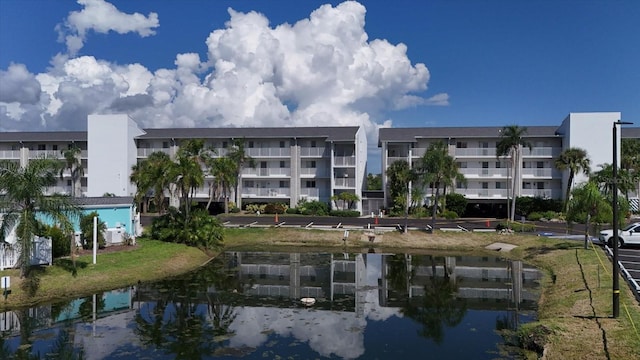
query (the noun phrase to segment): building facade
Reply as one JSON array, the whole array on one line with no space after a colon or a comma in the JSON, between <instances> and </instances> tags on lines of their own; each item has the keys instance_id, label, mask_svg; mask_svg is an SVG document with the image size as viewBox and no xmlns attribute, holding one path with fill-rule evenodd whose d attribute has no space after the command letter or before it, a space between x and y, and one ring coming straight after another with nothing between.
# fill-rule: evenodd
<instances>
[{"instance_id":1,"label":"building facade","mask_svg":"<svg viewBox=\"0 0 640 360\"><path fill-rule=\"evenodd\" d=\"M531 144L531 148L521 147L521 161L512 165L510 157L497 157L496 146L500 142L502 127L435 127L413 128L380 128L378 145L382 150L382 170L383 188L387 190L387 180L386 170L394 161L405 160L414 168L432 143L440 141L448 145L448 154L455 159L460 173L464 175L467 181L466 185L459 183L450 191L464 195L470 204L481 210L478 214L491 213L506 214L506 202L508 195L563 199L568 179L568 171L560 172L553 164L563 150L573 147L585 149L591 161L591 171L596 171L605 163L612 163L613 147L612 124L622 118L620 112L607 112L603 113L570 113L559 126L527 126L523 139ZM640 128L622 128L618 133L618 145L621 138L640 138ZM511 189L512 166L517 166L515 186ZM583 174L576 174L574 185L587 180ZM632 205L637 207L638 193L633 193L631 199ZM389 203L388 195L385 190L385 203Z\"/></svg>"},{"instance_id":2,"label":"building facade","mask_svg":"<svg viewBox=\"0 0 640 360\"><path fill-rule=\"evenodd\" d=\"M63 151L75 146L81 149L79 156L84 170L79 183L81 196L100 197L106 194L119 197L136 195L136 187L130 181L131 167L157 150L173 156L177 153L181 142L193 139L204 139L206 147L214 149L217 156L224 156L235 140L241 139L244 143L246 154L255 160L256 167L246 167L242 170L238 194L233 194L232 198L240 208L243 203L279 202L295 207L300 199L315 200L330 203L332 196L346 191L361 196L365 179L367 155L367 140L363 129L357 127L189 128L141 129L128 115L89 115L87 132L26 132L0 133L0 158L18 162L24 166L31 159L45 156L64 159ZM65 170L57 186L48 191L70 194L74 185L69 171ZM204 186L196 191L195 199L206 203L209 197L209 183L214 179L207 175ZM354 204L354 210L362 211L362 201Z\"/></svg>"}]
</instances>

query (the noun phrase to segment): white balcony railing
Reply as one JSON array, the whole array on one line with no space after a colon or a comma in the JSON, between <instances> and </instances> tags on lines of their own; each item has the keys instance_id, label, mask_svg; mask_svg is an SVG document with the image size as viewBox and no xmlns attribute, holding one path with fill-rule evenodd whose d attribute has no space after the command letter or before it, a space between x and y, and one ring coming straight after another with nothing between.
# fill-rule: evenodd
<instances>
[{"instance_id":1,"label":"white balcony railing","mask_svg":"<svg viewBox=\"0 0 640 360\"><path fill-rule=\"evenodd\" d=\"M301 188L300 191L300 195L311 197L318 198L320 192L318 188Z\"/></svg>"},{"instance_id":2,"label":"white balcony railing","mask_svg":"<svg viewBox=\"0 0 640 360\"><path fill-rule=\"evenodd\" d=\"M506 198L507 194L507 189L493 189L471 188L466 189L456 189L456 193L462 194L470 198Z\"/></svg>"},{"instance_id":3,"label":"white balcony railing","mask_svg":"<svg viewBox=\"0 0 640 360\"><path fill-rule=\"evenodd\" d=\"M20 157L20 150L0 150L0 159L19 159Z\"/></svg>"},{"instance_id":4,"label":"white balcony railing","mask_svg":"<svg viewBox=\"0 0 640 360\"><path fill-rule=\"evenodd\" d=\"M552 176L561 177L560 173L550 168L524 168L526 169L522 169L522 173L523 177L554 177Z\"/></svg>"},{"instance_id":5,"label":"white balcony railing","mask_svg":"<svg viewBox=\"0 0 640 360\"><path fill-rule=\"evenodd\" d=\"M509 171L505 168L458 168L459 172L467 178L490 177L496 177L507 178Z\"/></svg>"},{"instance_id":6,"label":"white balcony railing","mask_svg":"<svg viewBox=\"0 0 640 360\"><path fill-rule=\"evenodd\" d=\"M137 152L138 157L147 157L151 154L155 152L163 152L167 154L170 154L170 148L139 148L138 147Z\"/></svg>"},{"instance_id":7,"label":"white balcony railing","mask_svg":"<svg viewBox=\"0 0 640 360\"><path fill-rule=\"evenodd\" d=\"M242 173L243 177L252 176L263 177L261 176L268 177L289 177L291 174L291 168L245 168Z\"/></svg>"},{"instance_id":8,"label":"white balcony railing","mask_svg":"<svg viewBox=\"0 0 640 360\"><path fill-rule=\"evenodd\" d=\"M335 187L346 188L355 188L355 179L353 178L335 178Z\"/></svg>"},{"instance_id":9,"label":"white balcony railing","mask_svg":"<svg viewBox=\"0 0 640 360\"><path fill-rule=\"evenodd\" d=\"M562 196L562 191L559 189L522 189L520 196L542 197L543 198L554 198L554 199L563 197Z\"/></svg>"},{"instance_id":10,"label":"white balcony railing","mask_svg":"<svg viewBox=\"0 0 640 360\"><path fill-rule=\"evenodd\" d=\"M323 157L327 155L328 151L323 147L301 147L300 150L300 156L303 157Z\"/></svg>"},{"instance_id":11,"label":"white balcony railing","mask_svg":"<svg viewBox=\"0 0 640 360\"><path fill-rule=\"evenodd\" d=\"M31 159L44 158L56 158L54 159L62 158L62 153L58 150L29 150L29 158Z\"/></svg>"},{"instance_id":12,"label":"white balcony railing","mask_svg":"<svg viewBox=\"0 0 640 360\"><path fill-rule=\"evenodd\" d=\"M300 168L300 174L301 176L324 177L328 177L329 175L329 170L324 168Z\"/></svg>"},{"instance_id":13,"label":"white balcony railing","mask_svg":"<svg viewBox=\"0 0 640 360\"><path fill-rule=\"evenodd\" d=\"M355 157L353 156L335 156L334 159L334 166L355 166Z\"/></svg>"},{"instance_id":14,"label":"white balcony railing","mask_svg":"<svg viewBox=\"0 0 640 360\"><path fill-rule=\"evenodd\" d=\"M523 157L558 157L561 152L561 147L534 147L531 149L525 146L522 150Z\"/></svg>"},{"instance_id":15,"label":"white balcony railing","mask_svg":"<svg viewBox=\"0 0 640 360\"><path fill-rule=\"evenodd\" d=\"M245 148L245 152L248 156L253 157L290 157L290 147L282 148L277 148Z\"/></svg>"},{"instance_id":16,"label":"white balcony railing","mask_svg":"<svg viewBox=\"0 0 640 360\"><path fill-rule=\"evenodd\" d=\"M242 197L262 197L277 198L290 197L290 188L242 188Z\"/></svg>"},{"instance_id":17,"label":"white balcony railing","mask_svg":"<svg viewBox=\"0 0 640 360\"><path fill-rule=\"evenodd\" d=\"M496 148L455 148L455 157L491 157L496 158Z\"/></svg>"}]
</instances>

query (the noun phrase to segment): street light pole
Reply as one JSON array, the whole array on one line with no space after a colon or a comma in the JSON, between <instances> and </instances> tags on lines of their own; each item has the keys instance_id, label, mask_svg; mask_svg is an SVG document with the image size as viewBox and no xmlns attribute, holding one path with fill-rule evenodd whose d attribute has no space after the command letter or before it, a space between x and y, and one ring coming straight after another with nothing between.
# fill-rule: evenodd
<instances>
[{"instance_id":1,"label":"street light pole","mask_svg":"<svg viewBox=\"0 0 640 360\"><path fill-rule=\"evenodd\" d=\"M613 249L613 299L613 317L616 318L619 316L619 300L620 296L619 279L619 274L618 251L619 246L618 233L618 207L617 200L618 196L617 171L618 166L617 143L618 136L617 135L617 126L620 125L634 124L630 122L624 122L619 120L613 123L613 142L612 187L613 233L613 244L611 244Z\"/></svg>"}]
</instances>

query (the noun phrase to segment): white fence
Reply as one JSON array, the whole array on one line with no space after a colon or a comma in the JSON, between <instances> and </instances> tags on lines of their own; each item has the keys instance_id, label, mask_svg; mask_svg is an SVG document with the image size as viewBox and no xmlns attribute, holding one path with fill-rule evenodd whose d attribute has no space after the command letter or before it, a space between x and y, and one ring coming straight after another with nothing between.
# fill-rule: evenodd
<instances>
[{"instance_id":1,"label":"white fence","mask_svg":"<svg viewBox=\"0 0 640 360\"><path fill-rule=\"evenodd\" d=\"M51 239L42 237L35 237L33 241L33 245L30 260L30 265L51 265L52 261L52 243ZM16 267L20 256L20 250L17 244L1 243L0 246L0 270Z\"/></svg>"}]
</instances>

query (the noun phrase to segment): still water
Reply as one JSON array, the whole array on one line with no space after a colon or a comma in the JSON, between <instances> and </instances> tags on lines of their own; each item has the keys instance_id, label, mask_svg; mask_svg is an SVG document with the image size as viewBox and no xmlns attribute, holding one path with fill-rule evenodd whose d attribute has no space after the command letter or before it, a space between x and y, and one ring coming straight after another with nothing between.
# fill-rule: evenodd
<instances>
[{"instance_id":1,"label":"still water","mask_svg":"<svg viewBox=\"0 0 640 360\"><path fill-rule=\"evenodd\" d=\"M102 293L61 303L47 304L30 309L0 314L0 358L105 359L312 359L319 358L372 359L502 359L519 357L513 349L505 345L505 332L535 319L539 271L520 262L491 257L384 254L227 252L199 270L181 277ZM309 298L313 305L303 304L301 298Z\"/></svg>"}]
</instances>

